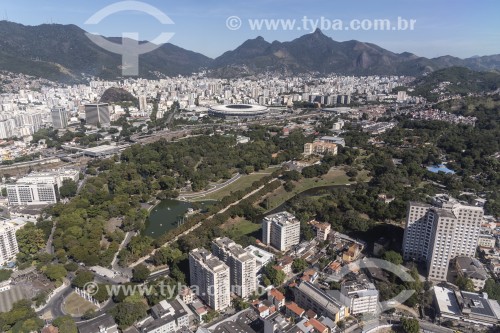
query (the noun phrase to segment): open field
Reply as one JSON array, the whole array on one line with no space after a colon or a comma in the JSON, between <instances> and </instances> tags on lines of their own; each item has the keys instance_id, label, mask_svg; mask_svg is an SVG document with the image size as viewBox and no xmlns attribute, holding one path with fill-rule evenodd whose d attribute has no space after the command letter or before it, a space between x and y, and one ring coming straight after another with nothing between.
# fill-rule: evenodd
<instances>
[{"instance_id":1,"label":"open field","mask_svg":"<svg viewBox=\"0 0 500 333\"><path fill-rule=\"evenodd\" d=\"M240 217L236 217L225 222L221 227L223 229L228 232L231 239L236 240L243 235L250 235L257 232L261 229L261 225L253 223L252 222Z\"/></svg>"},{"instance_id":2,"label":"open field","mask_svg":"<svg viewBox=\"0 0 500 333\"><path fill-rule=\"evenodd\" d=\"M337 185L349 185L357 182L350 182L348 177L342 169L332 169L327 174L319 178L303 178L296 182L293 182L295 186L292 192L288 192L282 187L279 188L265 197L268 201L267 212L279 206L301 192L317 187ZM370 179L367 175L367 171L362 170L357 177L358 181L364 182Z\"/></svg>"},{"instance_id":3,"label":"open field","mask_svg":"<svg viewBox=\"0 0 500 333\"><path fill-rule=\"evenodd\" d=\"M64 312L71 315L80 317L87 311L92 309L97 310L96 306L90 302L84 299L74 292L65 299L63 307Z\"/></svg>"},{"instance_id":4,"label":"open field","mask_svg":"<svg viewBox=\"0 0 500 333\"><path fill-rule=\"evenodd\" d=\"M255 173L247 175L243 175L238 179L232 183L214 192L208 194L204 196L197 197L190 200L191 201L221 200L222 199L233 192L250 187L252 183L270 174L279 167L270 167L266 169Z\"/></svg>"}]
</instances>

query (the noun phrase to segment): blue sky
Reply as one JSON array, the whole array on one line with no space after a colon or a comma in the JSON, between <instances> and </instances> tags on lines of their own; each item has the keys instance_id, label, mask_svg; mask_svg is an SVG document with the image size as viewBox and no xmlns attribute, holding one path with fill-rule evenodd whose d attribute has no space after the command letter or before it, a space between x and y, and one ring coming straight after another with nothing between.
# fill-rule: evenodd
<instances>
[{"instance_id":1,"label":"blue sky","mask_svg":"<svg viewBox=\"0 0 500 333\"><path fill-rule=\"evenodd\" d=\"M47 23L75 24L86 30L108 36L119 36L124 32L139 32L140 39L152 39L162 32L175 32L170 42L181 47L213 57L235 48L247 39L262 36L267 40L289 41L308 32L303 30L268 30L252 31L249 27L248 19L295 19L301 25L303 16L313 19L343 20L344 23L354 19L388 19L395 23L398 17L416 20L414 31L323 31L336 41L355 40L374 43L394 52L408 51L422 56L431 57L446 55L465 57L500 53L500 0L478 0L474 1L456 0L312 0L176 0L146 0L142 1L159 9L173 20L174 25L163 25L147 14L131 11L125 11L108 16L97 25L84 25L85 21L101 8L119 1L99 0L72 1L64 0L3 0L0 4L0 19L31 25ZM243 24L239 30L229 30L225 24L228 16L239 16Z\"/></svg>"}]
</instances>

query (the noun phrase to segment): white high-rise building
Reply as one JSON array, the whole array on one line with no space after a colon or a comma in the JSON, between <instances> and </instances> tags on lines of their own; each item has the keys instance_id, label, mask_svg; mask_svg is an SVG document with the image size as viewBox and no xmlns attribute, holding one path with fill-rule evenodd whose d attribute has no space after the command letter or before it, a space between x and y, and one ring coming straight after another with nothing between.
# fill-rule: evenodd
<instances>
[{"instance_id":1,"label":"white high-rise building","mask_svg":"<svg viewBox=\"0 0 500 333\"><path fill-rule=\"evenodd\" d=\"M69 179L77 182L79 177L79 172L76 170L60 170L56 172L35 172L21 178L14 184L7 184L6 186L9 205L33 205L52 204L57 202L56 186L61 187L64 180Z\"/></svg>"},{"instance_id":2,"label":"white high-rise building","mask_svg":"<svg viewBox=\"0 0 500 333\"><path fill-rule=\"evenodd\" d=\"M209 306L216 311L227 308L230 304L230 269L224 262L204 248L191 250L189 254L190 280L191 287L198 290L198 296Z\"/></svg>"},{"instance_id":3,"label":"white high-rise building","mask_svg":"<svg viewBox=\"0 0 500 333\"><path fill-rule=\"evenodd\" d=\"M16 127L15 120L13 119L5 119L7 120L0 121L0 139L6 139L10 138L14 136L14 131Z\"/></svg>"},{"instance_id":4,"label":"white high-rise building","mask_svg":"<svg viewBox=\"0 0 500 333\"><path fill-rule=\"evenodd\" d=\"M139 110L142 111L146 111L147 109L147 99L145 95L142 95L138 97L139 103Z\"/></svg>"},{"instance_id":5,"label":"white high-rise building","mask_svg":"<svg viewBox=\"0 0 500 333\"><path fill-rule=\"evenodd\" d=\"M226 263L230 269L231 287L233 292L242 298L246 298L252 295L256 290L256 261L255 257L245 250L238 244L226 237L216 238L212 243L212 250L213 254Z\"/></svg>"},{"instance_id":6,"label":"white high-rise building","mask_svg":"<svg viewBox=\"0 0 500 333\"><path fill-rule=\"evenodd\" d=\"M481 207L467 205L445 195L441 195L434 198L432 205L410 201L403 243L403 254L405 260L425 261L427 263L428 279L437 281L446 280L449 261L457 256L473 257L477 248L480 229L484 212Z\"/></svg>"},{"instance_id":7,"label":"white high-rise building","mask_svg":"<svg viewBox=\"0 0 500 333\"><path fill-rule=\"evenodd\" d=\"M300 244L300 221L295 216L290 213L284 211L275 214L269 215L264 218L262 223L263 235L262 240L264 244L273 246L275 248L281 251L287 251L294 245Z\"/></svg>"},{"instance_id":8,"label":"white high-rise building","mask_svg":"<svg viewBox=\"0 0 500 333\"><path fill-rule=\"evenodd\" d=\"M7 262L15 258L16 254L19 253L18 245L15 233L17 229L12 225L5 221L0 223L0 266L4 265Z\"/></svg>"}]
</instances>

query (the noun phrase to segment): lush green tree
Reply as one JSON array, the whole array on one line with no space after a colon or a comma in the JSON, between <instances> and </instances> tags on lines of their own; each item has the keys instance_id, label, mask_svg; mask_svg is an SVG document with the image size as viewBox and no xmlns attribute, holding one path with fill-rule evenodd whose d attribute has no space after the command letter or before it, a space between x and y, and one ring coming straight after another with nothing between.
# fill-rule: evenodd
<instances>
[{"instance_id":1,"label":"lush green tree","mask_svg":"<svg viewBox=\"0 0 500 333\"><path fill-rule=\"evenodd\" d=\"M7 332L15 332L26 333L34 331L39 331L43 326L43 321L40 319L38 317L31 305L31 301L27 300L23 300L15 303L12 308L9 312L0 313L0 330Z\"/></svg>"},{"instance_id":2,"label":"lush green tree","mask_svg":"<svg viewBox=\"0 0 500 333\"><path fill-rule=\"evenodd\" d=\"M500 283L497 282L493 279L490 279L486 280L485 285L483 291L487 293L489 298L494 299L498 301L500 300Z\"/></svg>"},{"instance_id":3,"label":"lush green tree","mask_svg":"<svg viewBox=\"0 0 500 333\"><path fill-rule=\"evenodd\" d=\"M102 303L106 301L110 298L110 295L108 291L107 285L103 284L98 284L97 292L92 297L100 303Z\"/></svg>"},{"instance_id":4,"label":"lush green tree","mask_svg":"<svg viewBox=\"0 0 500 333\"><path fill-rule=\"evenodd\" d=\"M133 273L132 280L133 282L137 282L141 283L145 281L149 277L150 273L150 271L145 264L138 264L138 265L134 267L132 273Z\"/></svg>"},{"instance_id":5,"label":"lush green tree","mask_svg":"<svg viewBox=\"0 0 500 333\"><path fill-rule=\"evenodd\" d=\"M396 265L400 265L404 262L403 261L401 254L397 252L390 250L391 251L386 251L383 256L383 259L392 263Z\"/></svg>"},{"instance_id":6,"label":"lush green tree","mask_svg":"<svg viewBox=\"0 0 500 333\"><path fill-rule=\"evenodd\" d=\"M12 274L13 271L8 269L0 269L0 282L2 282L8 280Z\"/></svg>"},{"instance_id":7,"label":"lush green tree","mask_svg":"<svg viewBox=\"0 0 500 333\"><path fill-rule=\"evenodd\" d=\"M36 227L33 223L29 222L22 228L16 231L16 237L20 253L26 257L28 257L36 253L45 247L45 238L43 230Z\"/></svg>"},{"instance_id":8,"label":"lush green tree","mask_svg":"<svg viewBox=\"0 0 500 333\"><path fill-rule=\"evenodd\" d=\"M472 280L471 279L464 276L458 276L455 281L455 283L459 288L460 290L472 292L474 291L474 285Z\"/></svg>"},{"instance_id":9,"label":"lush green tree","mask_svg":"<svg viewBox=\"0 0 500 333\"><path fill-rule=\"evenodd\" d=\"M109 311L109 312L114 318L120 329L124 329L130 327L134 323L139 320L143 318L147 315L147 307L144 303L140 302L133 303L131 302L122 302Z\"/></svg>"},{"instance_id":10,"label":"lush green tree","mask_svg":"<svg viewBox=\"0 0 500 333\"><path fill-rule=\"evenodd\" d=\"M64 266L65 265L59 264L49 264L51 265L47 265L44 271L44 274L52 281L62 281L63 278L67 275L67 271Z\"/></svg>"},{"instance_id":11,"label":"lush green tree","mask_svg":"<svg viewBox=\"0 0 500 333\"><path fill-rule=\"evenodd\" d=\"M278 270L274 268L272 264L270 263L265 267L264 274L269 280L269 282L276 287L280 286L285 281L286 275L282 270Z\"/></svg>"},{"instance_id":12,"label":"lush green tree","mask_svg":"<svg viewBox=\"0 0 500 333\"><path fill-rule=\"evenodd\" d=\"M82 271L77 271L76 276L72 281L72 286L75 287L82 288L88 283L93 281L94 279L94 275L92 272L85 270L80 270Z\"/></svg>"},{"instance_id":13,"label":"lush green tree","mask_svg":"<svg viewBox=\"0 0 500 333\"><path fill-rule=\"evenodd\" d=\"M52 323L54 326L58 328L60 332L74 333L78 332L76 324L72 317L68 315L60 317L59 317L55 319Z\"/></svg>"},{"instance_id":14,"label":"lush green tree","mask_svg":"<svg viewBox=\"0 0 500 333\"><path fill-rule=\"evenodd\" d=\"M172 247L168 246L169 247L163 247L157 250L155 254L152 258L154 264L158 266L166 264L171 265L177 262L183 257L183 253L177 248Z\"/></svg>"},{"instance_id":15,"label":"lush green tree","mask_svg":"<svg viewBox=\"0 0 500 333\"><path fill-rule=\"evenodd\" d=\"M32 298L32 300L35 304L37 307L42 305L46 303L48 297L48 293L44 291L40 292L36 295L36 296Z\"/></svg>"},{"instance_id":16,"label":"lush green tree","mask_svg":"<svg viewBox=\"0 0 500 333\"><path fill-rule=\"evenodd\" d=\"M217 311L213 310L209 310L207 314L203 315L202 320L203 318L203 322L208 323L209 323L215 319L219 316L219 313Z\"/></svg>"},{"instance_id":17,"label":"lush green tree","mask_svg":"<svg viewBox=\"0 0 500 333\"><path fill-rule=\"evenodd\" d=\"M298 273L303 271L308 267L308 263L303 259L302 258L298 258L297 260L296 258L292 264L292 269L294 273Z\"/></svg>"},{"instance_id":18,"label":"lush green tree","mask_svg":"<svg viewBox=\"0 0 500 333\"><path fill-rule=\"evenodd\" d=\"M410 318L402 317L401 320L402 325L403 329L406 333L418 333L420 330L420 326L418 320L414 318Z\"/></svg>"},{"instance_id":19,"label":"lush green tree","mask_svg":"<svg viewBox=\"0 0 500 333\"><path fill-rule=\"evenodd\" d=\"M59 193L62 198L66 198L73 197L76 195L77 191L77 183L74 181L70 179L65 179L62 184L62 185L59 189Z\"/></svg>"}]
</instances>

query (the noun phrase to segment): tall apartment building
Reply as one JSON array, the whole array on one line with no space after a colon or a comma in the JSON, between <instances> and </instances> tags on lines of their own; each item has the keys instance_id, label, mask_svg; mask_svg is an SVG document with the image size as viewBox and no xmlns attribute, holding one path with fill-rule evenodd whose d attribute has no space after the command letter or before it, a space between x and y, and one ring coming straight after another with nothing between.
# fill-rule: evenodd
<instances>
[{"instance_id":1,"label":"tall apartment building","mask_svg":"<svg viewBox=\"0 0 500 333\"><path fill-rule=\"evenodd\" d=\"M191 287L198 289L198 296L209 306L216 311L227 308L230 304L230 269L224 262L204 248L191 250L189 254L190 280Z\"/></svg>"},{"instance_id":2,"label":"tall apartment building","mask_svg":"<svg viewBox=\"0 0 500 333\"><path fill-rule=\"evenodd\" d=\"M16 127L16 125L14 119L6 119L8 120L4 120L0 121L0 139L5 139L10 138L14 136L14 131Z\"/></svg>"},{"instance_id":3,"label":"tall apartment building","mask_svg":"<svg viewBox=\"0 0 500 333\"><path fill-rule=\"evenodd\" d=\"M295 216L288 212L284 211L275 214L269 215L264 218L262 223L263 235L262 240L264 244L273 246L275 248L281 251L287 251L294 245L300 244L300 221Z\"/></svg>"},{"instance_id":4,"label":"tall apartment building","mask_svg":"<svg viewBox=\"0 0 500 333\"><path fill-rule=\"evenodd\" d=\"M86 124L95 125L99 124L103 126L110 126L110 114L109 105L106 103L97 103L95 104L85 104L85 114Z\"/></svg>"},{"instance_id":5,"label":"tall apartment building","mask_svg":"<svg viewBox=\"0 0 500 333\"><path fill-rule=\"evenodd\" d=\"M479 234L484 212L481 207L467 205L444 195L439 195L434 198L431 205L422 203L414 202L409 203L403 243L403 255L405 260L413 259L419 261L425 261L427 264L428 278L435 281L446 280L449 261L457 256L473 257L478 243Z\"/></svg>"},{"instance_id":6,"label":"tall apartment building","mask_svg":"<svg viewBox=\"0 0 500 333\"><path fill-rule=\"evenodd\" d=\"M216 238L212 243L212 253L229 266L230 270L231 288L234 293L243 298L246 298L252 295L256 290L256 277L257 273L256 266L256 259L247 251L230 239L226 237Z\"/></svg>"},{"instance_id":7,"label":"tall apartment building","mask_svg":"<svg viewBox=\"0 0 500 333\"><path fill-rule=\"evenodd\" d=\"M65 108L60 107L56 107L51 109L51 117L54 130L55 129L63 129L67 127L68 123L69 113Z\"/></svg>"},{"instance_id":8,"label":"tall apartment building","mask_svg":"<svg viewBox=\"0 0 500 333\"><path fill-rule=\"evenodd\" d=\"M7 261L14 259L17 253L19 252L18 245L15 233L16 233L16 228L12 225L5 221L0 223L0 266L4 265Z\"/></svg>"}]
</instances>

